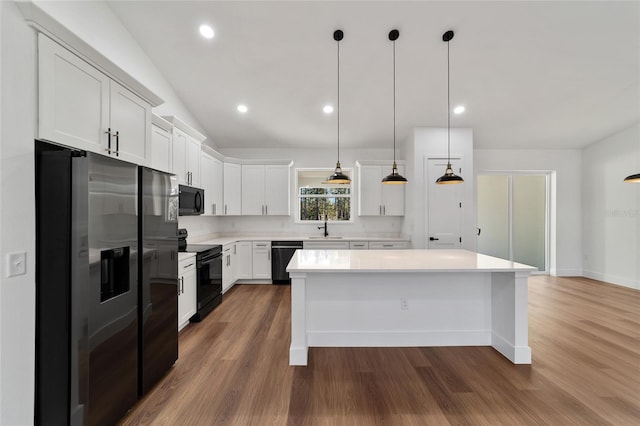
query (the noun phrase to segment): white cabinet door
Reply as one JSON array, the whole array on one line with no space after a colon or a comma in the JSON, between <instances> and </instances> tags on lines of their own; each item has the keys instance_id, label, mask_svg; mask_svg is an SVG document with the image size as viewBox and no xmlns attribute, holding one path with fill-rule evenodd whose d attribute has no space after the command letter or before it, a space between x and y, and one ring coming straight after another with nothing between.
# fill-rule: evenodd
<instances>
[{"instance_id":1,"label":"white cabinet door","mask_svg":"<svg viewBox=\"0 0 640 426\"><path fill-rule=\"evenodd\" d=\"M196 312L197 305L196 296L196 279L195 257L179 262L178 316L178 330L180 330L186 326L190 319Z\"/></svg>"},{"instance_id":2,"label":"white cabinet door","mask_svg":"<svg viewBox=\"0 0 640 426\"><path fill-rule=\"evenodd\" d=\"M237 250L236 261L236 279L253 279L253 265L252 246L252 242L246 241L242 242L237 242L236 245Z\"/></svg>"},{"instance_id":3,"label":"white cabinet door","mask_svg":"<svg viewBox=\"0 0 640 426\"><path fill-rule=\"evenodd\" d=\"M271 279L271 241L253 241L253 279Z\"/></svg>"},{"instance_id":4,"label":"white cabinet door","mask_svg":"<svg viewBox=\"0 0 640 426\"><path fill-rule=\"evenodd\" d=\"M354 250L364 250L369 249L369 242L367 241L353 241L349 242L349 249Z\"/></svg>"},{"instance_id":5,"label":"white cabinet door","mask_svg":"<svg viewBox=\"0 0 640 426\"><path fill-rule=\"evenodd\" d=\"M222 214L227 215L241 215L241 178L242 172L241 165L230 163L224 163L224 180L223 184L224 190L224 210Z\"/></svg>"},{"instance_id":6,"label":"white cabinet door","mask_svg":"<svg viewBox=\"0 0 640 426\"><path fill-rule=\"evenodd\" d=\"M201 155L201 186L204 190L204 200L205 204L204 211L205 214L214 214L215 210L215 203L214 199L215 183L214 164L218 160L203 152Z\"/></svg>"},{"instance_id":7,"label":"white cabinet door","mask_svg":"<svg viewBox=\"0 0 640 426\"><path fill-rule=\"evenodd\" d=\"M383 177L391 173L393 165L389 164L388 166L372 165L359 165L359 216L404 216L405 191L405 185L386 185L381 183ZM404 166L398 166L398 171L402 176L404 173Z\"/></svg>"},{"instance_id":8,"label":"white cabinet door","mask_svg":"<svg viewBox=\"0 0 640 426\"><path fill-rule=\"evenodd\" d=\"M290 215L290 167L283 165L266 165L265 167L264 186L265 184L264 192L265 214L270 215Z\"/></svg>"},{"instance_id":9,"label":"white cabinet door","mask_svg":"<svg viewBox=\"0 0 640 426\"><path fill-rule=\"evenodd\" d=\"M208 202L212 204L213 208L213 215L224 215L223 192L224 173L223 166L223 162L217 158L213 158L212 169L213 169L211 174L213 179L210 184L211 188L211 195L205 194L205 200L208 196Z\"/></svg>"},{"instance_id":10,"label":"white cabinet door","mask_svg":"<svg viewBox=\"0 0 640 426\"><path fill-rule=\"evenodd\" d=\"M382 194L383 215L388 216L404 216L405 196L405 192L406 184L398 184L392 185L380 183ZM391 165L389 166L384 166L382 169L381 179L391 173L392 169ZM405 175L404 167L399 165L398 168L398 173L403 176Z\"/></svg>"},{"instance_id":11,"label":"white cabinet door","mask_svg":"<svg viewBox=\"0 0 640 426\"><path fill-rule=\"evenodd\" d=\"M38 134L39 138L57 142L70 146L95 152L105 154L104 148L109 112L110 79L93 67L44 35L38 34L38 93L39 99Z\"/></svg>"},{"instance_id":12,"label":"white cabinet door","mask_svg":"<svg viewBox=\"0 0 640 426\"><path fill-rule=\"evenodd\" d=\"M171 172L172 143L171 145L172 137L171 132L168 131L156 125L152 125L152 131L151 156L151 160L150 164L152 168L167 172Z\"/></svg>"},{"instance_id":13,"label":"white cabinet door","mask_svg":"<svg viewBox=\"0 0 640 426\"><path fill-rule=\"evenodd\" d=\"M187 152L187 135L178 129L174 128L173 130L172 149L172 173L176 175L179 184L188 185L187 174L186 156Z\"/></svg>"},{"instance_id":14,"label":"white cabinet door","mask_svg":"<svg viewBox=\"0 0 640 426\"><path fill-rule=\"evenodd\" d=\"M361 216L378 216L382 215L382 209L381 168L377 165L360 166L359 173L359 212Z\"/></svg>"},{"instance_id":15,"label":"white cabinet door","mask_svg":"<svg viewBox=\"0 0 640 426\"><path fill-rule=\"evenodd\" d=\"M223 287L222 289L223 293L230 289L236 280L235 276L235 272L234 251L235 243L230 244L223 245L223 257L222 280Z\"/></svg>"},{"instance_id":16,"label":"white cabinet door","mask_svg":"<svg viewBox=\"0 0 640 426\"><path fill-rule=\"evenodd\" d=\"M151 108L149 104L130 91L114 81L110 82L110 128L112 133L111 140L111 148L112 154L123 160L146 166L147 160L150 156L151 128Z\"/></svg>"},{"instance_id":17,"label":"white cabinet door","mask_svg":"<svg viewBox=\"0 0 640 426\"><path fill-rule=\"evenodd\" d=\"M186 156L186 169L190 174L189 181L189 185L197 187L200 187L201 183L200 176L200 167L201 147L201 143L197 140L187 135Z\"/></svg>"},{"instance_id":18,"label":"white cabinet door","mask_svg":"<svg viewBox=\"0 0 640 426\"><path fill-rule=\"evenodd\" d=\"M265 180L265 167L262 165L242 165L242 215L264 215L265 213L264 194Z\"/></svg>"}]
</instances>

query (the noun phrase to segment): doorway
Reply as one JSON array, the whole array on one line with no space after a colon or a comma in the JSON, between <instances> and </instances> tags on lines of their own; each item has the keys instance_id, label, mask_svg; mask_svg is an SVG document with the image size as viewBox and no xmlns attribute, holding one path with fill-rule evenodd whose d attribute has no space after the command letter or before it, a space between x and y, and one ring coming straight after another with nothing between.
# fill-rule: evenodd
<instances>
[{"instance_id":1,"label":"doorway","mask_svg":"<svg viewBox=\"0 0 640 426\"><path fill-rule=\"evenodd\" d=\"M549 269L549 235L550 201L549 196L550 174L545 172L504 172L506 173L478 174L477 180L477 252L537 267L540 273L547 274Z\"/></svg>"},{"instance_id":2,"label":"doorway","mask_svg":"<svg viewBox=\"0 0 640 426\"><path fill-rule=\"evenodd\" d=\"M425 192L425 199L427 204L426 227L427 232L425 246L430 249L457 249L462 248L463 185L441 185L434 183L441 176L447 165L447 159L431 158L425 158ZM451 158L450 162L455 173L460 174L463 164L462 158Z\"/></svg>"}]
</instances>

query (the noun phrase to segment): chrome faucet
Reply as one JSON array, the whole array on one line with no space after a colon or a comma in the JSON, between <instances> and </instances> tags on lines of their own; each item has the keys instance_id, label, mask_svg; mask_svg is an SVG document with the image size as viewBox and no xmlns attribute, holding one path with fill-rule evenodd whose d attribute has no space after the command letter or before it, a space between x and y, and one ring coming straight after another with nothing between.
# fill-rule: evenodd
<instances>
[{"instance_id":1,"label":"chrome faucet","mask_svg":"<svg viewBox=\"0 0 640 426\"><path fill-rule=\"evenodd\" d=\"M324 237L326 237L330 234L328 234L327 222L327 218L325 215L324 225L322 226L318 226L317 229L324 229Z\"/></svg>"}]
</instances>

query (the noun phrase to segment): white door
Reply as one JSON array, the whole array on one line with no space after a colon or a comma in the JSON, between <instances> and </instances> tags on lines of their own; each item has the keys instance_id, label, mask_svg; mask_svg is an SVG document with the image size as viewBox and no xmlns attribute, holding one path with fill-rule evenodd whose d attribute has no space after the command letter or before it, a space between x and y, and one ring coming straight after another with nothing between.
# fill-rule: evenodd
<instances>
[{"instance_id":1,"label":"white door","mask_svg":"<svg viewBox=\"0 0 640 426\"><path fill-rule=\"evenodd\" d=\"M425 169L425 189L427 193L424 198L427 203L425 210L427 214L426 235L426 246L430 249L457 249L462 247L462 212L464 207L462 203L464 183L460 184L449 184L441 185L434 183L446 171L447 159L426 159ZM455 173L458 174L462 166L462 160L451 158L451 162Z\"/></svg>"},{"instance_id":2,"label":"white door","mask_svg":"<svg viewBox=\"0 0 640 426\"><path fill-rule=\"evenodd\" d=\"M289 166L281 165L265 165L265 175L264 179L265 185L264 193L265 207L265 214L270 215L279 215L288 216L290 213L290 170Z\"/></svg>"},{"instance_id":3,"label":"white door","mask_svg":"<svg viewBox=\"0 0 640 426\"><path fill-rule=\"evenodd\" d=\"M213 158L212 166L213 170L212 172L213 180L210 184L211 186L211 194L209 195L205 194L209 201L207 201L213 205L213 215L224 215L223 196L223 181L224 179L223 162L217 158Z\"/></svg>"},{"instance_id":4,"label":"white door","mask_svg":"<svg viewBox=\"0 0 640 426\"><path fill-rule=\"evenodd\" d=\"M214 214L214 196L213 198L215 176L214 175L214 162L218 160L202 152L201 159L201 179L200 186L205 190L204 197L205 204L204 213L207 214Z\"/></svg>"},{"instance_id":5,"label":"white door","mask_svg":"<svg viewBox=\"0 0 640 426\"><path fill-rule=\"evenodd\" d=\"M190 186L200 187L201 183L200 176L200 165L201 143L197 140L187 136L186 147L186 168L190 173Z\"/></svg>"}]
</instances>

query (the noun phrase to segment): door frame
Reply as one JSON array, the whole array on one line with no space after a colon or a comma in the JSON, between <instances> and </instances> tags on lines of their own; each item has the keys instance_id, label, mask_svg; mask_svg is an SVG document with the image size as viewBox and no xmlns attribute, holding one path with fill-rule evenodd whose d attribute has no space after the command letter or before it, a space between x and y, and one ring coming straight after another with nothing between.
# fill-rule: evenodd
<instances>
[{"instance_id":1,"label":"door frame","mask_svg":"<svg viewBox=\"0 0 640 426\"><path fill-rule=\"evenodd\" d=\"M429 180L429 175L430 169L429 164L431 160L458 162L459 167L464 167L464 160L463 156L453 156L449 158L441 156L437 156L425 155L423 159L423 176L424 186L423 190L424 222L424 230L423 234L424 242L424 248L429 249L429 238L431 234L430 223L431 214L429 200L429 190L431 182ZM460 207L459 237L463 239L464 232L465 210L466 207L464 191L462 191L461 197L462 207ZM458 249L462 249L464 246L462 242L460 242Z\"/></svg>"}]
</instances>

